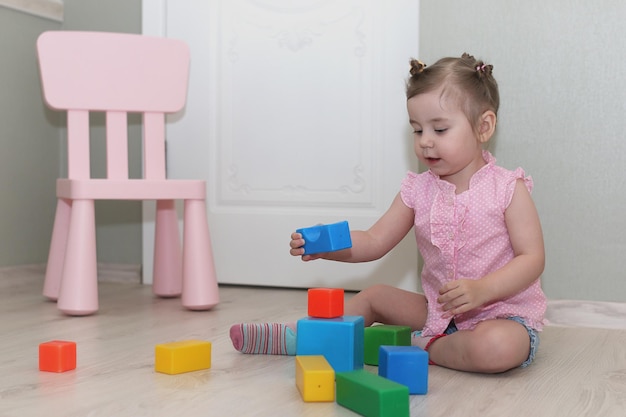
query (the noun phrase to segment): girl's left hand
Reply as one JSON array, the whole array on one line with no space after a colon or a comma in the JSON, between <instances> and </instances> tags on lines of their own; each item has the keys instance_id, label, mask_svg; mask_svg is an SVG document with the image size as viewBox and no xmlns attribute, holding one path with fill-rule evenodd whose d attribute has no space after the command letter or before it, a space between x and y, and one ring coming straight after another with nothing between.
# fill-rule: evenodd
<instances>
[{"instance_id":1,"label":"girl's left hand","mask_svg":"<svg viewBox=\"0 0 626 417\"><path fill-rule=\"evenodd\" d=\"M443 318L451 318L456 315L464 313L480 307L488 301L482 279L477 280L461 279L446 283L439 291L440 295L437 300L441 305L442 310L444 311Z\"/></svg>"}]
</instances>

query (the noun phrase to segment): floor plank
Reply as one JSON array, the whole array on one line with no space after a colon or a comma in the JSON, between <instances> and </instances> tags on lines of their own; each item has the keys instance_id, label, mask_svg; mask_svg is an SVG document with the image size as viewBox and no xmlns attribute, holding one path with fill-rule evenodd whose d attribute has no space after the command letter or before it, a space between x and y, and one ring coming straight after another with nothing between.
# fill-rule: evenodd
<instances>
[{"instance_id":1,"label":"floor plank","mask_svg":"<svg viewBox=\"0 0 626 417\"><path fill-rule=\"evenodd\" d=\"M238 287L221 287L222 303L212 312L193 312L182 309L179 299L159 299L152 296L150 286L100 282L100 312L94 316L77 318L61 315L53 302L46 301L40 296L44 269L35 266L0 270L0 335L0 416L173 416L352 416L356 414L334 403L303 403L295 385L295 365L292 357L242 355L232 348L228 335L230 324L243 321L275 321L293 320L306 315L306 292L301 290L265 289ZM430 366L429 394L411 397L411 416L623 416L626 409L626 330L548 326L542 334L540 347L535 363L530 367L494 376L463 373ZM210 370L172 376L154 372L154 345L161 343L192 338L212 341L213 364ZM78 345L78 366L76 370L60 374L38 372L38 344L53 339L74 340Z\"/></svg>"}]
</instances>

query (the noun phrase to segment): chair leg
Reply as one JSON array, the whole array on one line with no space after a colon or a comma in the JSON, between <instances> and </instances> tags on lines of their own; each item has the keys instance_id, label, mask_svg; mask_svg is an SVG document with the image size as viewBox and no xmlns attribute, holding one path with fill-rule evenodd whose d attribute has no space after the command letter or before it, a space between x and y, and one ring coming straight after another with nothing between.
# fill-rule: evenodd
<instances>
[{"instance_id":1,"label":"chair leg","mask_svg":"<svg viewBox=\"0 0 626 417\"><path fill-rule=\"evenodd\" d=\"M57 202L55 217L44 282L43 295L48 298L55 301L58 299L63 270L71 212L71 201L59 198Z\"/></svg>"},{"instance_id":2,"label":"chair leg","mask_svg":"<svg viewBox=\"0 0 626 417\"><path fill-rule=\"evenodd\" d=\"M157 200L156 207L154 259L153 276L153 293L158 296L163 297L172 297L181 295L182 291L182 259L178 223L178 219L174 200Z\"/></svg>"},{"instance_id":3,"label":"chair leg","mask_svg":"<svg viewBox=\"0 0 626 417\"><path fill-rule=\"evenodd\" d=\"M97 266L96 255L96 244L94 200L73 200L63 275L57 304L59 309L69 315L79 316L92 314L98 310Z\"/></svg>"},{"instance_id":4,"label":"chair leg","mask_svg":"<svg viewBox=\"0 0 626 417\"><path fill-rule=\"evenodd\" d=\"M184 211L183 258L183 282L182 305L191 310L209 310L219 303L219 294L213 259L213 255L208 226L205 200L186 200Z\"/></svg>"}]
</instances>

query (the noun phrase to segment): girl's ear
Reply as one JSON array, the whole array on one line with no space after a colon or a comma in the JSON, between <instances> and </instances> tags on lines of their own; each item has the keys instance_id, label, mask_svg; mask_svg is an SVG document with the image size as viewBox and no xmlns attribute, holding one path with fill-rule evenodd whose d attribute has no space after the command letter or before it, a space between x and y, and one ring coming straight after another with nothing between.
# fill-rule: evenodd
<instances>
[{"instance_id":1,"label":"girl's ear","mask_svg":"<svg viewBox=\"0 0 626 417\"><path fill-rule=\"evenodd\" d=\"M496 126L497 118L496 114L491 110L487 110L481 115L479 125L479 140L481 143L485 143L489 141L495 131Z\"/></svg>"}]
</instances>

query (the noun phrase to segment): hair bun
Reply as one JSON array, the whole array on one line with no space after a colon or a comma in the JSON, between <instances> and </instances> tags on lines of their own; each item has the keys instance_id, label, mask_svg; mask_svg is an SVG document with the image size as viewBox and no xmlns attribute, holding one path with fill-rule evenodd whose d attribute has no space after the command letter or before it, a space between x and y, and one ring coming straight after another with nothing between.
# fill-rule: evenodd
<instances>
[{"instance_id":1,"label":"hair bun","mask_svg":"<svg viewBox=\"0 0 626 417\"><path fill-rule=\"evenodd\" d=\"M411 59L410 64L410 71L409 71L411 76L422 73L427 66L427 65L420 61L416 59Z\"/></svg>"},{"instance_id":2,"label":"hair bun","mask_svg":"<svg viewBox=\"0 0 626 417\"><path fill-rule=\"evenodd\" d=\"M481 77L482 76L487 76L492 74L493 69L493 65L489 65L482 62L480 62L476 65L475 69Z\"/></svg>"}]
</instances>

